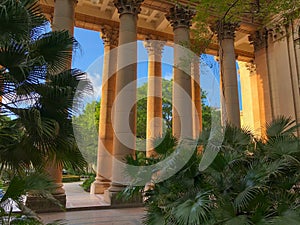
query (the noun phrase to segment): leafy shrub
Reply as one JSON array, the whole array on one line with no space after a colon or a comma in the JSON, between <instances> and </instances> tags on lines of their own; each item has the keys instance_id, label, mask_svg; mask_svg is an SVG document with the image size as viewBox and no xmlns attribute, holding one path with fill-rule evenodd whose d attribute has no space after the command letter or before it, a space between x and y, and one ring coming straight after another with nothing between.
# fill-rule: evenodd
<instances>
[{"instance_id":1,"label":"leafy shrub","mask_svg":"<svg viewBox=\"0 0 300 225\"><path fill-rule=\"evenodd\" d=\"M300 155L299 138L293 133L299 128L290 119L281 117L267 125L265 138L257 139L249 131L229 126L223 129L224 140L218 145L213 145L209 140L207 135L203 134L203 138L199 141L204 149L202 153L198 152L196 147L193 155L183 168L170 178L162 182L153 184L152 188L144 192L146 213L143 223L150 225L162 224L193 225L206 225L221 224L225 225L258 224L287 224L300 225L300 191L299 187L300 177ZM203 168L200 163L212 153L217 157L212 158L212 163ZM124 192L127 197L133 194L138 188L127 187ZM163 156L158 153L158 158ZM139 187L141 191L145 187Z\"/></svg>"},{"instance_id":2,"label":"leafy shrub","mask_svg":"<svg viewBox=\"0 0 300 225\"><path fill-rule=\"evenodd\" d=\"M81 185L86 192L90 192L90 189L91 185L95 180L96 175L94 174L92 175L90 175L89 178L88 178L84 181L82 185Z\"/></svg>"}]
</instances>

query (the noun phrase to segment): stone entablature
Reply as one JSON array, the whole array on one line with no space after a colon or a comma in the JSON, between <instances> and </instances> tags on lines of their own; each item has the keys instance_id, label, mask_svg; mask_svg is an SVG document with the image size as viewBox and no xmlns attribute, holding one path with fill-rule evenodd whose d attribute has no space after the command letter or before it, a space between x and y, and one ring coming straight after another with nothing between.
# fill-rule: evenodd
<instances>
[{"instance_id":1,"label":"stone entablature","mask_svg":"<svg viewBox=\"0 0 300 225\"><path fill-rule=\"evenodd\" d=\"M75 10L75 26L82 28L101 32L102 26L107 25L114 27L119 27L119 12L114 3L118 2L120 10L126 11L128 13L139 13L139 19L137 22L137 30L138 40L145 40L146 36L150 34L160 37L158 40L166 40L168 45L172 45L174 41L174 37L173 32L174 28L170 23L166 17L166 13L169 13L170 8L174 7L175 3L167 0L144 0L142 3L137 0L118 1L110 0L97 1L87 0L78 0ZM235 48L236 52L239 57L238 59L247 62L253 60L254 56L253 51L254 53L253 47L244 37L254 32L255 27L248 23L242 24L237 30L235 39L236 43ZM39 0L41 8L47 17L49 18L53 15L54 5L54 0ZM218 42L215 42L217 38L213 38L213 40L206 50L206 54L218 55ZM178 25L190 26L193 22L188 20L190 16L189 13L183 16L181 22L179 17ZM196 3L190 3L190 8L185 8L193 11ZM135 5L126 8L127 5L132 2L138 5L134 6ZM187 3L186 1L178 1L178 3L183 5ZM187 23L183 20L188 19Z\"/></svg>"}]
</instances>

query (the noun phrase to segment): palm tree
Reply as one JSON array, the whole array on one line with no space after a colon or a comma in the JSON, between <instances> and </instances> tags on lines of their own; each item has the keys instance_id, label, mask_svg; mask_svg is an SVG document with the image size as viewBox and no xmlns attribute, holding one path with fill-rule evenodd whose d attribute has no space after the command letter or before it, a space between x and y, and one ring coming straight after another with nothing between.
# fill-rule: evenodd
<instances>
[{"instance_id":1,"label":"palm tree","mask_svg":"<svg viewBox=\"0 0 300 225\"><path fill-rule=\"evenodd\" d=\"M71 122L71 118L76 108L72 107L86 91L90 91L90 86L85 74L78 70L64 70L70 61L72 52L69 50L78 45L74 38L70 37L67 31L61 31L45 33L46 18L42 14L38 5L38 0L5 0L0 3L0 85L1 106L0 127L0 159L1 171L12 170L11 186L16 180L24 184L28 178L29 172L33 170L38 173L42 173L48 161L52 162L54 158L59 166L66 165L75 169L82 169L86 163L76 144ZM28 186L20 185L21 189L15 197L15 201L21 193L28 190ZM36 184L43 184L42 189L53 187L47 181ZM12 120L7 120L3 116L10 116ZM81 83L81 89L77 90L78 83ZM9 190L7 196L12 195ZM75 94L79 98L75 100Z\"/></svg>"},{"instance_id":2,"label":"palm tree","mask_svg":"<svg viewBox=\"0 0 300 225\"><path fill-rule=\"evenodd\" d=\"M184 167L172 177L162 182L155 184L153 188L145 192L145 205L147 213L143 223L151 225L158 224L198 225L207 224L226 224L230 225L251 224L300 224L300 195L299 191L300 171L300 157L299 138L294 133L299 127L295 122L288 118L280 117L267 125L266 130L267 136L262 139L257 139L247 130L228 126L223 129L224 141L218 146L213 146L204 131L199 142L205 150L199 154L196 149L194 154ZM199 165L204 156L209 149L217 151L216 158L204 171ZM163 152L160 148L157 152L160 158L172 148L172 144ZM129 195L135 193L128 188L124 194Z\"/></svg>"}]
</instances>

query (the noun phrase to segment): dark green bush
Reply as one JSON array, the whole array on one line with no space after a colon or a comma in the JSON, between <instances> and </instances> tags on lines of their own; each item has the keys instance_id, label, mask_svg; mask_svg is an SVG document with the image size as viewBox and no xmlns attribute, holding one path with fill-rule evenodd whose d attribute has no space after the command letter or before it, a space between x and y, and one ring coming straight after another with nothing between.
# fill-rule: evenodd
<instances>
[{"instance_id":1,"label":"dark green bush","mask_svg":"<svg viewBox=\"0 0 300 225\"><path fill-rule=\"evenodd\" d=\"M173 224L180 225L255 225L275 224L300 225L300 192L299 188L300 174L300 152L299 139L294 132L299 128L290 119L281 117L267 125L266 137L262 139L256 139L248 130L228 126L219 132L224 137L221 142L216 144L205 134L199 142L203 148L203 152L199 153L195 147L195 153L182 169L168 179L159 183L155 183L152 188L144 193L145 199L146 216L143 222L148 225L169 225ZM122 193L127 197L136 193L137 187L129 187ZM163 157L161 152L157 158ZM206 160L205 166L201 163ZM139 188L144 191L144 186Z\"/></svg>"}]
</instances>

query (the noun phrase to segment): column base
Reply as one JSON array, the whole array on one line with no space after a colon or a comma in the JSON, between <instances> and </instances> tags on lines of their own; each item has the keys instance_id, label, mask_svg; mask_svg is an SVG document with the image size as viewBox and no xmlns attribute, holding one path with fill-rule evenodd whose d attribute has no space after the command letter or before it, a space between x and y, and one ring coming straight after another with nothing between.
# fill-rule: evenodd
<instances>
[{"instance_id":1,"label":"column base","mask_svg":"<svg viewBox=\"0 0 300 225\"><path fill-rule=\"evenodd\" d=\"M96 180L96 181L93 182L90 189L90 194L104 194L104 191L108 189L110 187L111 183L110 181L102 181L100 182Z\"/></svg>"},{"instance_id":2,"label":"column base","mask_svg":"<svg viewBox=\"0 0 300 225\"><path fill-rule=\"evenodd\" d=\"M54 212L60 212L65 211L66 205L66 194L57 194L52 196L58 201L50 200L39 196L33 196L29 194L27 197L25 204L26 206L37 213Z\"/></svg>"},{"instance_id":3,"label":"column base","mask_svg":"<svg viewBox=\"0 0 300 225\"><path fill-rule=\"evenodd\" d=\"M143 204L142 195L136 196L131 199L127 200L124 199L118 196L120 192L113 192L110 190L105 190L104 193L104 200L112 206L119 207L139 207L143 206Z\"/></svg>"}]
</instances>

